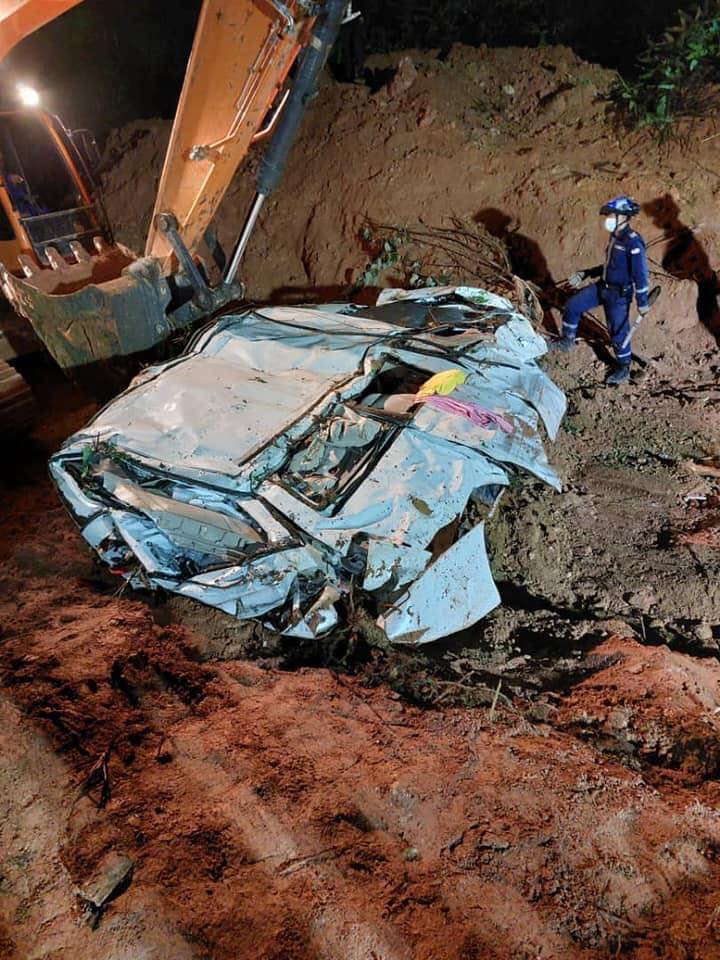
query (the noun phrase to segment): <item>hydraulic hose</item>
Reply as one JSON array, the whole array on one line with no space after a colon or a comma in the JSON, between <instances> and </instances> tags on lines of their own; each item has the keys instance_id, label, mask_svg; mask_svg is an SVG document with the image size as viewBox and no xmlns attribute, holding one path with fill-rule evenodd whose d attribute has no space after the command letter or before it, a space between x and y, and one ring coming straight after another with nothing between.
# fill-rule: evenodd
<instances>
[{"instance_id":1,"label":"hydraulic hose","mask_svg":"<svg viewBox=\"0 0 720 960\"><path fill-rule=\"evenodd\" d=\"M292 144L308 104L315 92L319 77L337 37L348 0L326 0L325 6L311 38L301 56L291 93L272 138L259 167L257 178L257 192L268 198L273 193L281 181Z\"/></svg>"},{"instance_id":2,"label":"hydraulic hose","mask_svg":"<svg viewBox=\"0 0 720 960\"><path fill-rule=\"evenodd\" d=\"M294 139L308 104L316 90L319 77L337 37L348 0L327 0L311 37L300 58L294 83L270 142L260 163L256 183L257 194L251 211L223 278L226 284L232 284L264 203L277 187L281 181Z\"/></svg>"}]
</instances>

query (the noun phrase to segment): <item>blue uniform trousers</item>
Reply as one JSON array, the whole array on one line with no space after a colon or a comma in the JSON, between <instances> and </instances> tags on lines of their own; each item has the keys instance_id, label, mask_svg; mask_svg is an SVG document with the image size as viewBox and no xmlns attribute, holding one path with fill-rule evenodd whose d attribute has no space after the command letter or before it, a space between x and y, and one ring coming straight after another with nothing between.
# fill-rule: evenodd
<instances>
[{"instance_id":1,"label":"blue uniform trousers","mask_svg":"<svg viewBox=\"0 0 720 960\"><path fill-rule=\"evenodd\" d=\"M582 314L599 306L603 306L609 331L618 362L623 364L630 363L632 350L630 344L622 347L630 328L630 308L632 301L632 291L627 295L616 289L605 286L601 283L594 283L585 287L569 299L566 305L563 318L563 337L575 339Z\"/></svg>"}]
</instances>

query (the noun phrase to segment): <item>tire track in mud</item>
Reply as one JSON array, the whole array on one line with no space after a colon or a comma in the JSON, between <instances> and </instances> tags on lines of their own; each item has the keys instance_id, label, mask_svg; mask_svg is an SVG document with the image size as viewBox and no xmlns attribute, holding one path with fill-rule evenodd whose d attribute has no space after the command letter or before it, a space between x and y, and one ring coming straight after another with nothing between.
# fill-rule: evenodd
<instances>
[{"instance_id":1,"label":"tire track in mud","mask_svg":"<svg viewBox=\"0 0 720 960\"><path fill-rule=\"evenodd\" d=\"M411 960L416 955L400 933L383 918L370 898L358 909L351 906L353 899L346 880L332 862L339 854L335 847L311 842L311 835L304 830L298 832L273 813L248 784L236 780L237 771L227 772L222 762L211 763L197 748L197 740L192 736L182 742L175 736L178 763L189 781L204 788L208 803L218 802L219 808L237 831L252 857L249 863L262 865L261 869L283 898L311 900L313 904L308 922L308 936L313 955L323 960L364 960L371 955L389 960Z\"/></svg>"},{"instance_id":2,"label":"tire track in mud","mask_svg":"<svg viewBox=\"0 0 720 960\"><path fill-rule=\"evenodd\" d=\"M393 960L414 956L399 934L377 914L372 923L363 918L378 913L372 903L382 901L382 888L362 902L354 922L348 914L352 900L343 877L332 867L317 862L305 839L275 816L247 784L234 784L220 766L197 755L188 741L182 752L177 749L178 731L194 715L218 716L235 705L237 683L187 659L177 647L172 665L168 663L167 641L180 643L181 631L169 634L151 625L148 613L135 603L97 597L83 613L77 606L72 630L61 624L63 640L71 642L84 634L95 650L84 649L83 668L70 679L73 669L67 660L35 654L57 623L47 616L37 630L39 607L56 599L45 592L25 606L30 625L14 631L11 647L26 650L5 674L11 690L38 721L50 728L61 750L75 761L75 780L65 784L67 792L77 797L80 779L106 744L113 744L110 767L113 790L105 813L90 815L62 845L62 855L74 881L79 884L110 848L130 851L138 866L132 888L139 897L141 890L163 889L170 908L184 914L180 926L186 939L217 956L255 956L255 947L245 943L246 952L238 953L242 928L252 921L259 890L275 883L279 888L269 897L276 908L283 890L293 907L303 904L302 924L286 909L277 911L295 939L308 944L297 954L286 941L277 956L362 957L375 954ZM225 917L226 930L215 940L220 922L203 917L183 892L183 873L193 887L206 877L207 870L194 877L187 857L207 855L195 839L214 834L226 848L223 860L237 859L239 872L269 857L269 863L258 868L265 878L253 875L245 891L252 910L243 916ZM242 815L225 816L213 810L215 796L232 785ZM101 638L97 629L98 614L109 625ZM187 848L176 857L177 837L184 839ZM82 723L74 729L67 718L68 712ZM267 873L281 850L278 871ZM255 780L263 781L262 771L254 770ZM446 917L440 916L436 926L446 926ZM173 763L155 761L168 757L171 750ZM71 708L61 702L69 693ZM236 836L227 835L228 822Z\"/></svg>"}]
</instances>

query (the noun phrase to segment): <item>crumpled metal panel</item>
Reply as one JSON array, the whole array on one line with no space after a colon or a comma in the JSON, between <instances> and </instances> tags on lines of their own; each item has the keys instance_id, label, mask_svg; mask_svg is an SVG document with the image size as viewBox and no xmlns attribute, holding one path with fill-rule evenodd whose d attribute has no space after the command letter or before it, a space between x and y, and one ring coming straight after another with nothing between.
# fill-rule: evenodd
<instances>
[{"instance_id":1,"label":"crumpled metal panel","mask_svg":"<svg viewBox=\"0 0 720 960\"><path fill-rule=\"evenodd\" d=\"M409 644L427 643L455 633L478 621L498 605L500 598L491 573L485 544L484 527L482 522L450 547L411 584L402 603L380 617L378 623L392 642Z\"/></svg>"},{"instance_id":2,"label":"crumpled metal panel","mask_svg":"<svg viewBox=\"0 0 720 960\"><path fill-rule=\"evenodd\" d=\"M565 397L535 362L545 351L545 341L507 300L471 287L436 290L386 292L371 311L351 306L265 308L223 318L197 335L182 358L146 370L53 458L50 471L89 544L132 584L157 587L206 603L239 618L257 618L288 637L311 638L333 629L342 619L348 593L359 589L390 641L424 644L471 625L499 603L485 547L484 526L517 469L561 488L545 454L541 430L554 437L565 411ZM451 393L454 400L501 417L476 420L417 401L416 390L434 374L462 370L465 380Z\"/></svg>"}]
</instances>

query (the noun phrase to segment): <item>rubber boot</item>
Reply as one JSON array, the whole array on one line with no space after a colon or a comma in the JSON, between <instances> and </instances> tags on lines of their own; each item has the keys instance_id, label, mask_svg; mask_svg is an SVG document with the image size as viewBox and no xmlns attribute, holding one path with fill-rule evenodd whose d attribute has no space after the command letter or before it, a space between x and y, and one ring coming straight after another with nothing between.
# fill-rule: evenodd
<instances>
[{"instance_id":1,"label":"rubber boot","mask_svg":"<svg viewBox=\"0 0 720 960\"><path fill-rule=\"evenodd\" d=\"M548 346L548 353L563 352L569 352L575 345L575 339L568 337L564 337L558 340L551 341Z\"/></svg>"},{"instance_id":2,"label":"rubber boot","mask_svg":"<svg viewBox=\"0 0 720 960\"><path fill-rule=\"evenodd\" d=\"M630 376L630 363L623 363L618 365L615 371L607 377L606 383L609 385L617 386L629 380Z\"/></svg>"}]
</instances>

